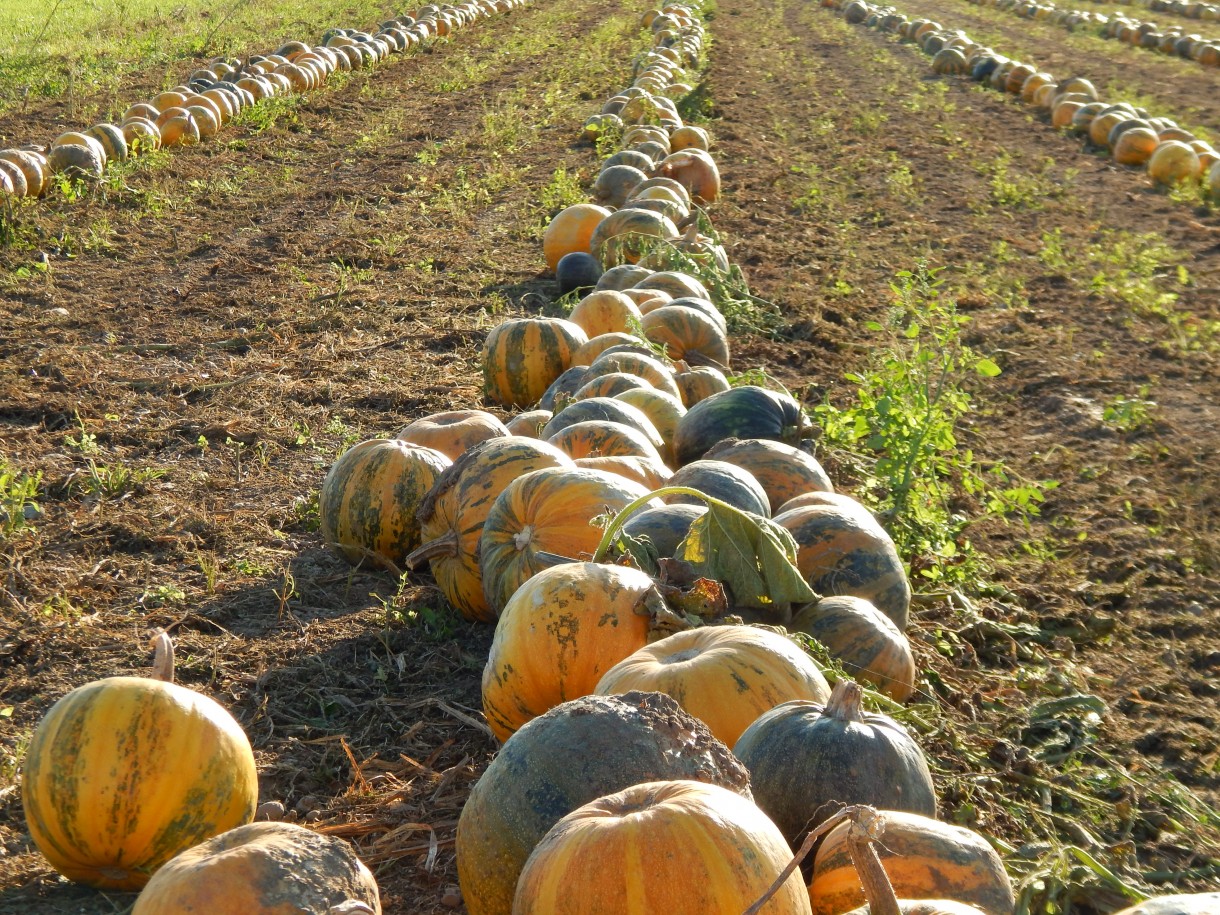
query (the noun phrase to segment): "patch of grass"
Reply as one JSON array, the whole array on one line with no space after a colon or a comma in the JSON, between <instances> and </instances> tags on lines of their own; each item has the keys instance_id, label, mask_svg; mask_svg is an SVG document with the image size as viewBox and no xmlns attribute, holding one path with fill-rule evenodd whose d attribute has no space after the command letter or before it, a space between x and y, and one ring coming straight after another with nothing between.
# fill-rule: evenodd
<instances>
[{"instance_id":1,"label":"patch of grass","mask_svg":"<svg viewBox=\"0 0 1220 915\"><path fill-rule=\"evenodd\" d=\"M69 484L69 490L76 494L103 499L116 498L130 492L137 490L145 484L164 476L165 471L153 468L131 468L121 463L109 464L100 464L90 457L84 471L74 475Z\"/></svg>"},{"instance_id":2,"label":"patch of grass","mask_svg":"<svg viewBox=\"0 0 1220 915\"><path fill-rule=\"evenodd\" d=\"M0 544L6 542L17 534L31 526L42 512L38 500L43 476L40 472L29 473L12 466L4 456L0 454Z\"/></svg>"},{"instance_id":3,"label":"patch of grass","mask_svg":"<svg viewBox=\"0 0 1220 915\"><path fill-rule=\"evenodd\" d=\"M1129 433L1148 427L1153 421L1157 406L1156 402L1148 399L1150 385L1142 385L1135 396L1119 396L1107 403L1103 410L1102 417L1103 423L1123 433Z\"/></svg>"}]
</instances>

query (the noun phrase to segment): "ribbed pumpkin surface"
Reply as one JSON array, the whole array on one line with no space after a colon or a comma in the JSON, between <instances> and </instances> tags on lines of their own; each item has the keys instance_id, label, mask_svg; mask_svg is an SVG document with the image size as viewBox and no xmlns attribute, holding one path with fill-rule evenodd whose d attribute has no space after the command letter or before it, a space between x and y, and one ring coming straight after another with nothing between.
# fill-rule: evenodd
<instances>
[{"instance_id":1,"label":"ribbed pumpkin surface","mask_svg":"<svg viewBox=\"0 0 1220 915\"><path fill-rule=\"evenodd\" d=\"M482 679L483 709L491 729L502 742L528 721L562 702L594 693L600 679L613 666L646 644L649 632L648 601L659 600L650 577L635 568L591 563L566 563L539 572L514 593L501 614Z\"/></svg>"},{"instance_id":2,"label":"ribbed pumpkin surface","mask_svg":"<svg viewBox=\"0 0 1220 915\"><path fill-rule=\"evenodd\" d=\"M620 372L637 376L642 378L655 388L680 398L673 372L659 360L641 353L611 350L603 353L591 363L588 381L597 376L614 372Z\"/></svg>"},{"instance_id":3,"label":"ribbed pumpkin surface","mask_svg":"<svg viewBox=\"0 0 1220 915\"><path fill-rule=\"evenodd\" d=\"M582 458L575 460L576 466L610 473L639 484L648 490L655 490L665 486L672 476L672 472L661 462L650 458L635 456L606 456Z\"/></svg>"},{"instance_id":4,"label":"ribbed pumpkin surface","mask_svg":"<svg viewBox=\"0 0 1220 915\"><path fill-rule=\"evenodd\" d=\"M491 401L504 406L531 407L539 400L553 381L572 365L573 354L588 340L584 331L570 322L558 319L526 318L504 321L489 332L483 351L483 364L486 394Z\"/></svg>"},{"instance_id":5,"label":"ribbed pumpkin surface","mask_svg":"<svg viewBox=\"0 0 1220 915\"><path fill-rule=\"evenodd\" d=\"M715 394L730 390L730 385L723 373L711 366L700 366L685 372L678 373L675 378L680 391L680 398L685 407L689 409L699 402Z\"/></svg>"},{"instance_id":6,"label":"ribbed pumpkin surface","mask_svg":"<svg viewBox=\"0 0 1220 915\"><path fill-rule=\"evenodd\" d=\"M535 471L514 480L495 501L485 523L479 545L480 567L488 606L498 614L518 587L539 571L556 564L556 557L572 560L591 557L601 539L601 530L591 523L593 518L620 510L636 498L647 494L648 490L621 477L599 471L583 469L552 468Z\"/></svg>"},{"instance_id":7,"label":"ribbed pumpkin surface","mask_svg":"<svg viewBox=\"0 0 1220 915\"><path fill-rule=\"evenodd\" d=\"M183 852L160 869L137 899L131 915L299 915L304 912L323 912L350 899L364 903L378 914L381 910L376 880L345 840L322 835L300 826L279 822L261 822L238 827Z\"/></svg>"},{"instance_id":8,"label":"ribbed pumpkin surface","mask_svg":"<svg viewBox=\"0 0 1220 915\"><path fill-rule=\"evenodd\" d=\"M862 712L860 686L844 679L837 684L826 706L806 701L789 701L763 714L745 732L734 747L734 753L750 771L756 802L777 824L795 849L809 831L834 813L843 804L867 804L886 809L901 809L935 817L936 803L930 771L918 745L897 722L887 716Z\"/></svg>"},{"instance_id":9,"label":"ribbed pumpkin surface","mask_svg":"<svg viewBox=\"0 0 1220 915\"><path fill-rule=\"evenodd\" d=\"M69 878L95 887L131 890L141 888L156 869L180 852L208 838L252 820L257 801L257 774L250 744L236 720L214 700L182 686L138 677L113 677L80 686L55 703L35 731L26 754L22 786L27 825L35 843L57 871Z\"/></svg>"},{"instance_id":10,"label":"ribbed pumpkin surface","mask_svg":"<svg viewBox=\"0 0 1220 915\"><path fill-rule=\"evenodd\" d=\"M729 439L715 446L706 453L707 458L734 464L749 472L765 491L773 512L786 502L810 491L833 491L833 485L818 461L812 455L785 443L762 439Z\"/></svg>"},{"instance_id":11,"label":"ribbed pumpkin surface","mask_svg":"<svg viewBox=\"0 0 1220 915\"><path fill-rule=\"evenodd\" d=\"M665 913L669 915L739 915L766 891L788 862L791 852L773 823L749 801L720 787L688 781L643 783L591 802L567 815L550 830L527 860L514 898L513 915L604 915L608 913ZM763 910L773 915L801 915L810 911L798 873L793 873Z\"/></svg>"},{"instance_id":12,"label":"ribbed pumpkin surface","mask_svg":"<svg viewBox=\"0 0 1220 915\"><path fill-rule=\"evenodd\" d=\"M952 897L958 901L974 905L991 915L1011 915L1016 901L1001 860L984 837L970 830L911 813L879 810L885 828L875 846L897 896L907 899ZM850 824L841 824L826 836L817 853L809 892L814 915L844 915L866 900L849 854L847 839Z\"/></svg>"},{"instance_id":13,"label":"ribbed pumpkin surface","mask_svg":"<svg viewBox=\"0 0 1220 915\"><path fill-rule=\"evenodd\" d=\"M662 692L674 698L688 712L707 723L715 736L731 747L758 716L784 702L798 698L823 703L831 696L828 683L808 655L787 638L769 630L745 626L718 626L697 628L676 633L640 649L611 668L596 686L598 694L614 694L632 690Z\"/></svg>"},{"instance_id":14,"label":"ribbed pumpkin surface","mask_svg":"<svg viewBox=\"0 0 1220 915\"><path fill-rule=\"evenodd\" d=\"M588 421L617 423L632 427L644 435L657 450L665 447L665 443L650 419L639 409L614 397L593 396L572 402L555 415L542 431L543 437L548 439L569 426Z\"/></svg>"},{"instance_id":15,"label":"ribbed pumpkin surface","mask_svg":"<svg viewBox=\"0 0 1220 915\"><path fill-rule=\"evenodd\" d=\"M575 305L568 319L581 327L590 339L606 334L629 333L635 325L641 321L642 315L638 306L631 298L617 290L596 290L583 298Z\"/></svg>"},{"instance_id":16,"label":"ribbed pumpkin surface","mask_svg":"<svg viewBox=\"0 0 1220 915\"><path fill-rule=\"evenodd\" d=\"M542 441L516 436L489 440L473 448L442 474L420 508L422 550L429 550L430 568L439 588L453 607L467 619L494 622L496 617L484 596L478 549L485 522L494 502L510 483L527 473L547 467L572 467L572 461L564 453Z\"/></svg>"},{"instance_id":17,"label":"ribbed pumpkin surface","mask_svg":"<svg viewBox=\"0 0 1220 915\"><path fill-rule=\"evenodd\" d=\"M664 345L668 356L675 360L690 360L696 356L711 360L719 366L728 367L730 358L729 343L723 330L710 318L702 312L688 307L677 305L669 305L651 311L642 318L641 325L649 340Z\"/></svg>"},{"instance_id":18,"label":"ribbed pumpkin surface","mask_svg":"<svg viewBox=\"0 0 1220 915\"><path fill-rule=\"evenodd\" d=\"M626 391L615 395L614 398L637 408L646 415L662 439L664 445L661 449L662 457L670 464L673 460L672 444L678 424L686 410L679 397L649 387Z\"/></svg>"},{"instance_id":19,"label":"ribbed pumpkin surface","mask_svg":"<svg viewBox=\"0 0 1220 915\"><path fill-rule=\"evenodd\" d=\"M468 448L490 438L505 437L511 434L498 418L484 411L476 410L457 410L428 415L412 422L398 433L397 439L439 451L452 461L456 461Z\"/></svg>"},{"instance_id":20,"label":"ribbed pumpkin surface","mask_svg":"<svg viewBox=\"0 0 1220 915\"><path fill-rule=\"evenodd\" d=\"M902 630L907 626L911 591L904 566L889 535L866 510L826 505L812 505L782 513L773 519L791 533L798 546L797 567L814 590L824 595L852 595L869 600Z\"/></svg>"},{"instance_id":21,"label":"ribbed pumpkin surface","mask_svg":"<svg viewBox=\"0 0 1220 915\"><path fill-rule=\"evenodd\" d=\"M702 458L707 451L726 438L758 438L792 443L798 440L807 425L799 404L788 395L748 385L713 394L690 407L678 426L674 442L675 458L681 465Z\"/></svg>"},{"instance_id":22,"label":"ribbed pumpkin surface","mask_svg":"<svg viewBox=\"0 0 1220 915\"><path fill-rule=\"evenodd\" d=\"M437 478L452 462L438 451L397 440L374 439L356 445L337 460L323 481L319 496L319 510L323 539L336 546L350 562L379 561L384 558L397 565L419 545L420 528L415 513Z\"/></svg>"},{"instance_id":23,"label":"ribbed pumpkin surface","mask_svg":"<svg viewBox=\"0 0 1220 915\"><path fill-rule=\"evenodd\" d=\"M601 420L590 420L576 423L566 427L548 437L547 441L574 459L589 457L634 456L647 458L663 463L659 450L649 436L635 428L618 422ZM654 431L653 437L660 439Z\"/></svg>"},{"instance_id":24,"label":"ribbed pumpkin surface","mask_svg":"<svg viewBox=\"0 0 1220 915\"><path fill-rule=\"evenodd\" d=\"M916 664L907 638L892 621L864 599L850 596L837 596L825 598L802 609L792 620L790 629L807 633L822 644L853 678L869 683L898 702L905 702L914 691Z\"/></svg>"},{"instance_id":25,"label":"ribbed pumpkin surface","mask_svg":"<svg viewBox=\"0 0 1220 915\"><path fill-rule=\"evenodd\" d=\"M1115 915L1211 915L1220 910L1220 892L1195 894L1177 894L1149 899L1139 905L1123 910Z\"/></svg>"},{"instance_id":26,"label":"ribbed pumpkin surface","mask_svg":"<svg viewBox=\"0 0 1220 915\"><path fill-rule=\"evenodd\" d=\"M670 697L657 693L632 693L621 697L588 696L565 703L526 724L505 743L476 783L462 809L457 830L456 855L463 898L470 915L509 915L520 872L534 847L560 818L586 803L641 782L686 778L719 785L750 798L747 772L725 746L713 737L704 724L683 711Z\"/></svg>"}]
</instances>

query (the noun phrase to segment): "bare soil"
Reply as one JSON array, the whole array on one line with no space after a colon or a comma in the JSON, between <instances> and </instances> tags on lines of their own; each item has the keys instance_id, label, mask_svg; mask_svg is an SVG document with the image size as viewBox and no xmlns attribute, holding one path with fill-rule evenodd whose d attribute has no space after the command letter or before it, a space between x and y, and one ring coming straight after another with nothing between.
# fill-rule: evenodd
<instances>
[{"instance_id":1,"label":"bare soil","mask_svg":"<svg viewBox=\"0 0 1220 915\"><path fill-rule=\"evenodd\" d=\"M378 875L387 913L450 912L456 902L453 833L463 799L496 748L481 722L479 680L492 630L458 622L427 578L353 570L321 544L313 501L324 470L343 448L434 411L482 405L477 353L487 327L511 314L547 308L556 291L540 255L541 196L558 168L592 180L596 153L577 141L580 119L628 79L634 35L616 37L622 67L556 91L556 61L581 58L589 34L615 12L594 0L560 0L480 23L451 43L315 94L269 130L243 129L127 177L127 186L74 204L51 200L20 212L32 245L1 250L0 442L11 465L44 474L43 516L0 553L0 710L0 763L15 758L43 712L69 688L99 677L146 669L148 634L165 627L178 643L180 680L218 698L237 714L257 750L262 801L282 800L291 817L353 840ZM1113 243L1118 230L1170 246L1190 273L1183 286L1168 262L1156 282L1191 327L1220 319L1220 217L1173 202L1134 174L1088 155L1009 100L962 81L932 78L924 55L807 3L742 0L715 13L707 95L727 197L711 214L756 293L780 305L786 322L778 337L735 340L735 368L763 367L811 401L850 397L843 374L865 365L895 272L924 261L944 267L969 316L968 342L1001 362L1004 374L979 386L963 445L1029 479L1060 483L1029 526L986 521L970 533L995 570L974 616L933 593L919 602L911 632L939 727L922 731L940 783L943 814L1012 844L1072 842L1146 880L1202 890L1220 882L1214 826L1183 819L1220 807L1217 478L1214 471L1220 403L1215 341L1093 288L1090 277L1040 260L1041 238L1056 230L1070 253ZM16 787L0 790L0 912L124 912L133 900L62 883L29 844ZM1031 755L1031 704L1077 691L1102 698L1107 710L1091 736L1070 732L1062 766ZM1156 405L1148 421L1124 432L1104 420L1105 405L1140 391ZM1114 66L1154 97L1165 83L1156 56L1138 53ZM1216 93L1203 81L1176 84L1165 105L1211 116ZM1074 770L1101 760L1126 777L1077 803ZM996 203L995 164L1038 191L1020 206ZM2 123L11 138L45 133L58 116L50 108ZM1092 913L1121 909L1115 896L1097 892L1076 902ZM1056 73L1053 36L1022 34ZM824 455L845 490L854 483L854 463ZM1187 785L1199 802L1179 803L1173 785ZM1078 70L1106 66L1105 45ZM120 486L113 470L148 471Z\"/></svg>"}]
</instances>

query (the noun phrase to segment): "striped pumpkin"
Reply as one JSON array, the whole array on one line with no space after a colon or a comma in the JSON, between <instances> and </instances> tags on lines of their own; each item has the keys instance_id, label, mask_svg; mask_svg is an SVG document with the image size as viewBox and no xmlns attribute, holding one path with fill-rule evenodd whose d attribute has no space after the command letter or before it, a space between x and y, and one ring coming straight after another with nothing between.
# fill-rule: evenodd
<instances>
[{"instance_id":1,"label":"striped pumpkin","mask_svg":"<svg viewBox=\"0 0 1220 915\"><path fill-rule=\"evenodd\" d=\"M619 694L632 690L667 693L694 716L704 721L716 737L732 747L749 725L763 713L786 701L800 699L824 703L830 696L830 686L813 661L787 637L763 628L730 625L701 627L676 633L642 648L607 671L595 688L598 694Z\"/></svg>"},{"instance_id":2,"label":"striped pumpkin","mask_svg":"<svg viewBox=\"0 0 1220 915\"><path fill-rule=\"evenodd\" d=\"M575 460L576 466L611 473L636 483L651 491L666 486L673 473L661 462L644 457L634 456L605 456L581 458Z\"/></svg>"},{"instance_id":3,"label":"striped pumpkin","mask_svg":"<svg viewBox=\"0 0 1220 915\"><path fill-rule=\"evenodd\" d=\"M70 879L103 889L138 890L161 865L194 844L253 820L258 794L257 772L250 745L238 722L214 700L183 686L139 677L112 677L80 686L56 702L36 729L26 753L22 786L27 827L36 845L58 872Z\"/></svg>"},{"instance_id":4,"label":"striped pumpkin","mask_svg":"<svg viewBox=\"0 0 1220 915\"><path fill-rule=\"evenodd\" d=\"M455 410L428 415L412 422L398 433L397 439L439 451L452 461L456 461L468 448L487 439L507 436L511 434L498 418L487 412L478 410Z\"/></svg>"},{"instance_id":5,"label":"striped pumpkin","mask_svg":"<svg viewBox=\"0 0 1220 915\"><path fill-rule=\"evenodd\" d=\"M810 454L785 443L762 439L728 439L714 446L705 454L706 458L733 464L749 472L762 486L768 497L771 507L775 510L791 499L811 491L833 491L833 485L818 461Z\"/></svg>"},{"instance_id":6,"label":"striped pumpkin","mask_svg":"<svg viewBox=\"0 0 1220 915\"><path fill-rule=\"evenodd\" d=\"M623 566L580 562L559 564L536 574L510 597L500 617L482 679L482 703L488 725L502 743L525 723L565 701L592 694L602 676L618 662L646 644L649 633L648 601L659 600L652 578L641 571Z\"/></svg>"},{"instance_id":7,"label":"striped pumpkin","mask_svg":"<svg viewBox=\"0 0 1220 915\"><path fill-rule=\"evenodd\" d=\"M896 895L905 899L952 897L956 901L976 906L991 915L1010 915L1016 902L1001 860L984 837L970 830L913 813L883 810L877 812L884 827L875 846ZM850 823L840 824L826 836L816 855L809 892L814 915L843 915L866 901L847 845Z\"/></svg>"},{"instance_id":8,"label":"striped pumpkin","mask_svg":"<svg viewBox=\"0 0 1220 915\"><path fill-rule=\"evenodd\" d=\"M672 370L656 358L635 352L609 351L599 356L590 364L588 380L601 375L613 372L621 372L641 377L655 388L677 397L680 395Z\"/></svg>"},{"instance_id":9,"label":"striped pumpkin","mask_svg":"<svg viewBox=\"0 0 1220 915\"><path fill-rule=\"evenodd\" d=\"M909 642L904 634L894 623L867 600L851 596L835 596L825 598L802 609L793 618L790 629L808 634L824 646L854 679L869 683L898 702L906 702L914 692L917 669Z\"/></svg>"},{"instance_id":10,"label":"striped pumpkin","mask_svg":"<svg viewBox=\"0 0 1220 915\"><path fill-rule=\"evenodd\" d=\"M779 514L773 519L792 534L798 546L797 567L813 589L822 595L852 595L869 600L901 629L905 630L908 618L911 590L904 566L889 535L867 510L828 505L811 505Z\"/></svg>"},{"instance_id":11,"label":"striped pumpkin","mask_svg":"<svg viewBox=\"0 0 1220 915\"><path fill-rule=\"evenodd\" d=\"M547 441L573 458L620 456L638 456L664 463L656 446L646 434L633 427L620 422L591 420L572 424L549 436Z\"/></svg>"},{"instance_id":12,"label":"striped pumpkin","mask_svg":"<svg viewBox=\"0 0 1220 915\"><path fill-rule=\"evenodd\" d=\"M572 399L576 401L592 398L609 398L630 390L647 389L651 387L649 383L638 376L623 372L613 372L594 377L585 382L573 395Z\"/></svg>"},{"instance_id":13,"label":"striped pumpkin","mask_svg":"<svg viewBox=\"0 0 1220 915\"><path fill-rule=\"evenodd\" d=\"M319 511L323 538L355 565L367 560L377 564L388 562L396 567L418 546L420 533L416 512L437 478L452 463L446 456L432 449L397 440L373 439L356 445L338 459L324 479L319 496Z\"/></svg>"},{"instance_id":14,"label":"striped pumpkin","mask_svg":"<svg viewBox=\"0 0 1220 915\"><path fill-rule=\"evenodd\" d=\"M587 335L576 325L561 319L539 318L523 318L506 321L492 329L487 338L483 352L483 365L486 395L492 402L504 406L531 407L541 398L550 384L572 365L573 354L587 341Z\"/></svg>"},{"instance_id":15,"label":"striped pumpkin","mask_svg":"<svg viewBox=\"0 0 1220 915\"><path fill-rule=\"evenodd\" d=\"M596 913L663 912L669 915L739 915L764 893L786 865L791 853L774 824L750 802L723 788L694 781L671 781L639 784L584 805L561 819L544 837L525 864L515 895L512 912L522 915L589 915ZM765 909L776 915L807 915L810 906L798 873L790 875Z\"/></svg>"},{"instance_id":16,"label":"striped pumpkin","mask_svg":"<svg viewBox=\"0 0 1220 915\"><path fill-rule=\"evenodd\" d=\"M548 468L534 471L515 480L498 497L489 512L479 543L480 572L488 606L498 615L515 591L533 575L559 562L580 559L592 555L601 539L601 530L592 523L594 518L620 510L636 498L646 495L648 490L619 476L589 469Z\"/></svg>"},{"instance_id":17,"label":"striped pumpkin","mask_svg":"<svg viewBox=\"0 0 1220 915\"><path fill-rule=\"evenodd\" d=\"M645 414L661 437L665 447L660 449L663 457L670 464L673 458L672 444L678 423L686 411L679 398L651 387L625 391L615 395L614 398L635 407Z\"/></svg>"},{"instance_id":18,"label":"striped pumpkin","mask_svg":"<svg viewBox=\"0 0 1220 915\"><path fill-rule=\"evenodd\" d=\"M590 339L603 335L617 333L629 334L633 327L641 322L643 317L638 306L631 298L619 291L602 289L593 291L578 302L569 315L569 320L581 327Z\"/></svg>"},{"instance_id":19,"label":"striped pumpkin","mask_svg":"<svg viewBox=\"0 0 1220 915\"><path fill-rule=\"evenodd\" d=\"M729 382L722 372L712 366L697 366L688 371L676 373L675 380L679 389L681 399L685 407L689 409L699 402L714 394L730 390Z\"/></svg>"},{"instance_id":20,"label":"striped pumpkin","mask_svg":"<svg viewBox=\"0 0 1220 915\"><path fill-rule=\"evenodd\" d=\"M655 309L642 317L641 325L649 341L663 345L670 359L694 363L701 360L709 360L718 367L724 368L729 365L730 351L727 337L723 329L704 313L693 308L674 304Z\"/></svg>"},{"instance_id":21,"label":"striped pumpkin","mask_svg":"<svg viewBox=\"0 0 1220 915\"><path fill-rule=\"evenodd\" d=\"M587 343L580 347L573 357L573 365L580 366L587 366L599 355L611 347L623 345L638 345L641 341L630 333L615 332L601 334L590 338Z\"/></svg>"},{"instance_id":22,"label":"striped pumpkin","mask_svg":"<svg viewBox=\"0 0 1220 915\"><path fill-rule=\"evenodd\" d=\"M617 398L601 397L591 397L575 401L556 414L542 431L542 436L548 439L564 429L581 422L611 422L629 426L644 435L656 449L665 448L665 443L649 418L640 410Z\"/></svg>"},{"instance_id":23,"label":"striped pumpkin","mask_svg":"<svg viewBox=\"0 0 1220 915\"><path fill-rule=\"evenodd\" d=\"M572 461L564 453L542 441L512 436L487 441L471 449L441 475L421 505L418 514L423 545L407 559L411 566L427 558L438 586L451 605L466 619L493 622L496 618L484 595L477 548L484 524L494 502L510 483L524 474L546 467L572 467Z\"/></svg>"}]
</instances>

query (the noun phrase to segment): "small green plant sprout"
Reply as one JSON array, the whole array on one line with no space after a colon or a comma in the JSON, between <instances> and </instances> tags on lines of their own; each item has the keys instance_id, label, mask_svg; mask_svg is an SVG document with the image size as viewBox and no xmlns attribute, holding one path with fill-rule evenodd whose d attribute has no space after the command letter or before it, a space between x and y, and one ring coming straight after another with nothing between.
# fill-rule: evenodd
<instances>
[{"instance_id":1,"label":"small green plant sprout","mask_svg":"<svg viewBox=\"0 0 1220 915\"><path fill-rule=\"evenodd\" d=\"M0 454L0 545L31 525L33 521L42 516L41 508L37 500L42 480L41 472L31 474L12 467L4 456Z\"/></svg>"},{"instance_id":2,"label":"small green plant sprout","mask_svg":"<svg viewBox=\"0 0 1220 915\"><path fill-rule=\"evenodd\" d=\"M1102 414L1102 423L1122 433L1130 433L1148 427L1153 421L1153 415L1157 408L1156 402L1147 398L1151 386L1146 384L1139 388L1136 396L1118 396L1104 407Z\"/></svg>"}]
</instances>

